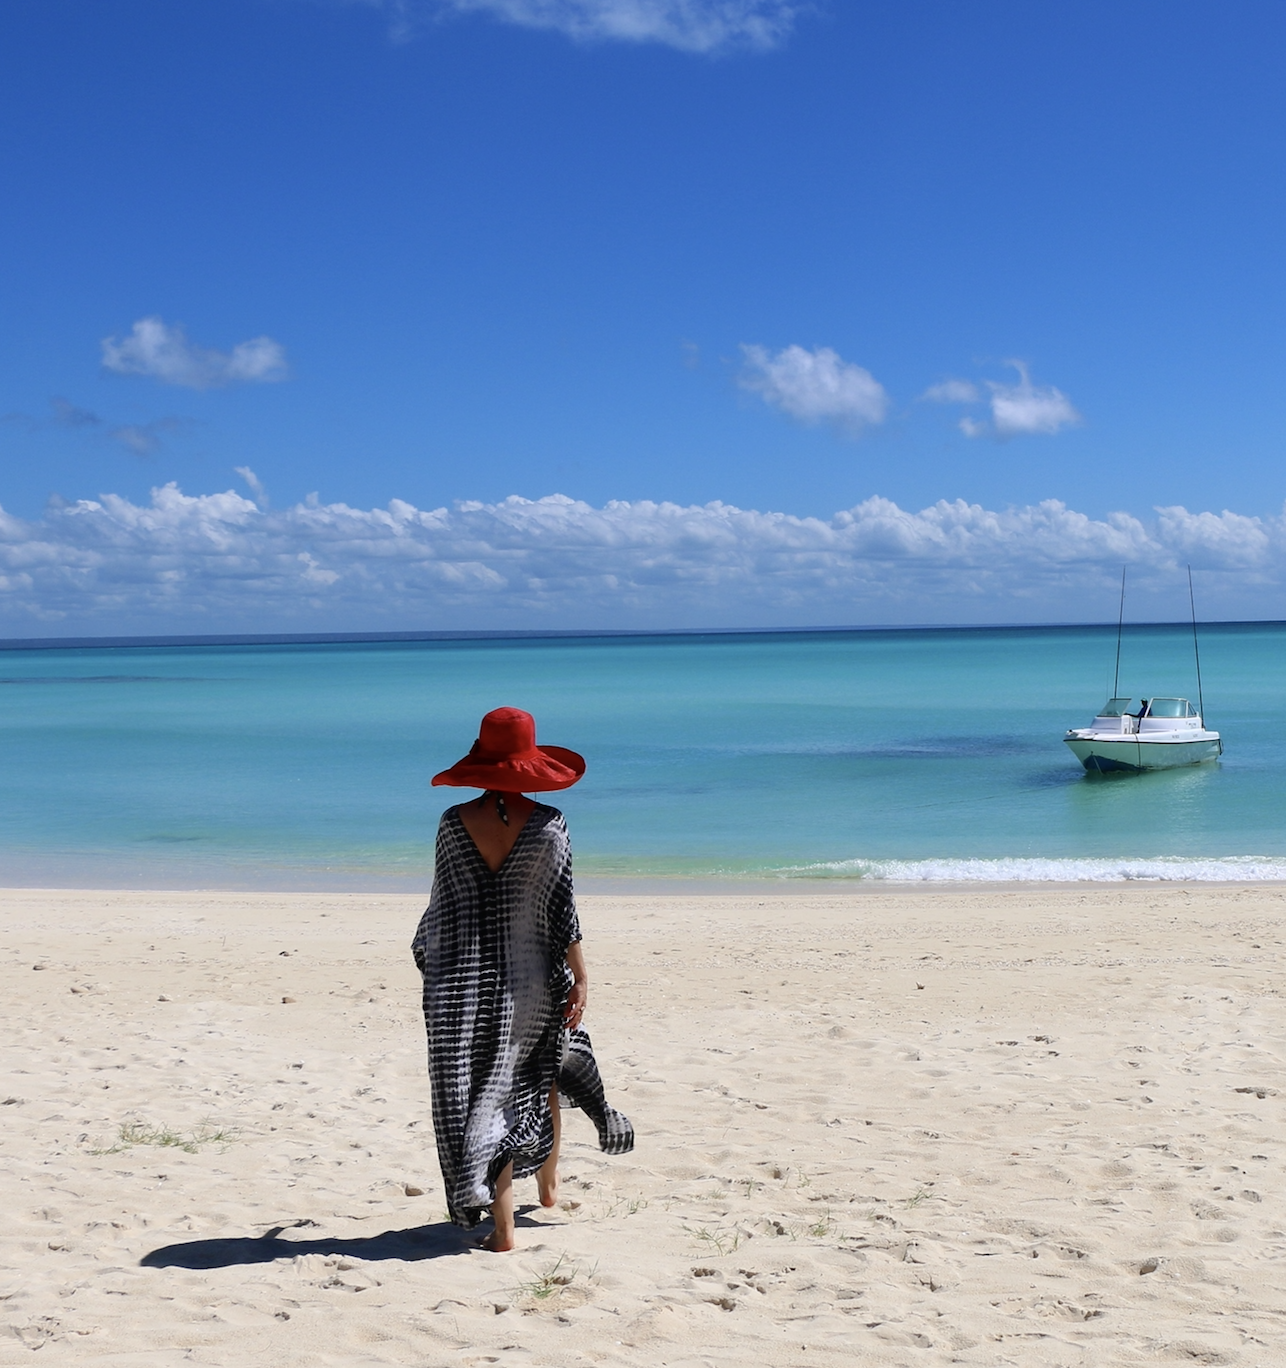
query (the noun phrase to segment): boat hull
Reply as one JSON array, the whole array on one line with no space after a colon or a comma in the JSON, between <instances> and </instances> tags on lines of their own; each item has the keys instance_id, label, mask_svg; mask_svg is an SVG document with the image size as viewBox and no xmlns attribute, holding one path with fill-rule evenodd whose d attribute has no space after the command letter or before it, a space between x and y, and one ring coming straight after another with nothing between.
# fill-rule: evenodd
<instances>
[{"instance_id":1,"label":"boat hull","mask_svg":"<svg viewBox=\"0 0 1286 1368\"><path fill-rule=\"evenodd\" d=\"M1221 743L1218 737L1170 741L1140 739L1136 736L1105 738L1068 736L1064 741L1088 772L1140 772L1189 766L1217 759L1221 752Z\"/></svg>"}]
</instances>

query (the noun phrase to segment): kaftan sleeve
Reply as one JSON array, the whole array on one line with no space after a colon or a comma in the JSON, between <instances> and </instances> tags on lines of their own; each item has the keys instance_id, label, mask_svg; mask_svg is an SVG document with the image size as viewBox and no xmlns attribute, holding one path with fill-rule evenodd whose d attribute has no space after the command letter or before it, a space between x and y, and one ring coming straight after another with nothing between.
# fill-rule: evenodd
<instances>
[{"instance_id":1,"label":"kaftan sleeve","mask_svg":"<svg viewBox=\"0 0 1286 1368\"><path fill-rule=\"evenodd\" d=\"M432 944L436 937L439 924L439 906L441 890L449 856L445 837L447 813L444 813L439 825L435 848L435 870L429 905L419 923L412 942L411 949L418 970L424 974L429 961Z\"/></svg>"},{"instance_id":2,"label":"kaftan sleeve","mask_svg":"<svg viewBox=\"0 0 1286 1368\"><path fill-rule=\"evenodd\" d=\"M575 901L570 840L562 814L558 813L551 825L556 829L555 856L557 867L550 900L549 919L551 946L557 959L562 961L568 947L582 939Z\"/></svg>"}]
</instances>

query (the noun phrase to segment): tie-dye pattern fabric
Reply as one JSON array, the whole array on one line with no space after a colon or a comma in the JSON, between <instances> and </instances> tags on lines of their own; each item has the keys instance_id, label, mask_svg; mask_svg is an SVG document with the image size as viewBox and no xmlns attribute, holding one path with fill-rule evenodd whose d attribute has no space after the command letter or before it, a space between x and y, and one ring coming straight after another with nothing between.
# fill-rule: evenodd
<instances>
[{"instance_id":1,"label":"tie-dye pattern fabric","mask_svg":"<svg viewBox=\"0 0 1286 1368\"><path fill-rule=\"evenodd\" d=\"M451 1220L468 1228L478 1223L492 1203L497 1176L512 1161L515 1179L535 1172L549 1155L554 1140L548 1099L564 1059L571 1055L561 1011L573 980L565 952L580 936L573 893L570 842L561 812L537 803L499 871L490 871L453 806L443 814L438 832L434 883L430 902L411 946L422 975L435 1134ZM601 1137L608 1133L600 1084L597 1094L582 1087ZM617 1153L629 1123L610 1126L609 1141Z\"/></svg>"}]
</instances>

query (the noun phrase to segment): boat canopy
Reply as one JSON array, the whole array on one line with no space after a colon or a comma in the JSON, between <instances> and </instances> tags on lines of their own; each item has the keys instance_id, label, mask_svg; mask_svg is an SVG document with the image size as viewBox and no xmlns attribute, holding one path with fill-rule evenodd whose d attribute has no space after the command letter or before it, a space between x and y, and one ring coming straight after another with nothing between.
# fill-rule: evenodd
<instances>
[{"instance_id":1,"label":"boat canopy","mask_svg":"<svg viewBox=\"0 0 1286 1368\"><path fill-rule=\"evenodd\" d=\"M1149 717L1172 719L1198 717L1198 712L1187 699L1179 698L1157 698L1150 701L1149 712Z\"/></svg>"},{"instance_id":2,"label":"boat canopy","mask_svg":"<svg viewBox=\"0 0 1286 1368\"><path fill-rule=\"evenodd\" d=\"M1152 718L1171 719L1191 718L1198 717L1199 713L1189 700L1181 698L1154 698L1149 701L1148 716ZM1115 718L1138 713L1142 701L1127 697L1109 699L1096 716L1107 718Z\"/></svg>"}]
</instances>

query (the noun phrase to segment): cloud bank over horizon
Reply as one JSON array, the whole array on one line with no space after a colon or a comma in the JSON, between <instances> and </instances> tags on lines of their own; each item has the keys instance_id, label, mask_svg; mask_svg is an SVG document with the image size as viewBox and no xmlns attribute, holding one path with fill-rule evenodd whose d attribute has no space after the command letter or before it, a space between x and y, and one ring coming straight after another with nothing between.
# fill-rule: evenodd
<instances>
[{"instance_id":1,"label":"cloud bank over horizon","mask_svg":"<svg viewBox=\"0 0 1286 1368\"><path fill-rule=\"evenodd\" d=\"M599 509L561 495L421 510L398 499L369 511L315 499L270 511L262 485L245 469L254 500L232 491L189 497L173 483L154 489L147 505L118 496L51 504L42 519L28 521L0 512L0 630L10 637L37 636L360 630L649 628L1104 621L1113 615L1121 564L1130 565L1132 616L1182 617L1186 604L1185 563L1198 572L1198 601L1204 618L1281 618L1286 576L1286 515L1271 519L1161 507L1149 524L1123 512L1093 519L1054 500L1000 512L945 499L915 513L877 496L825 519L708 505L612 501Z\"/></svg>"}]
</instances>

